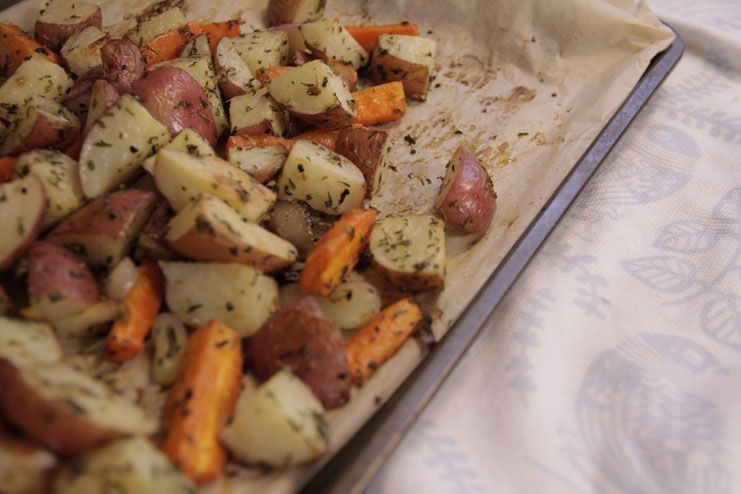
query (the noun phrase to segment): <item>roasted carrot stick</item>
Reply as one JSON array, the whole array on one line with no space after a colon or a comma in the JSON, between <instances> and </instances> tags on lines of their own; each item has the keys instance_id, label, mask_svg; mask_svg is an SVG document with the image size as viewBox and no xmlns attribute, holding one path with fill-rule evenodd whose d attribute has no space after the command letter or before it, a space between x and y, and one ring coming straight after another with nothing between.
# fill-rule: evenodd
<instances>
[{"instance_id":1,"label":"roasted carrot stick","mask_svg":"<svg viewBox=\"0 0 741 494\"><path fill-rule=\"evenodd\" d=\"M12 180L13 176L13 172L17 159L16 157L7 156L0 158L0 183L8 182Z\"/></svg>"},{"instance_id":2,"label":"roasted carrot stick","mask_svg":"<svg viewBox=\"0 0 741 494\"><path fill-rule=\"evenodd\" d=\"M9 76L20 66L27 57L34 55L41 56L55 63L60 63L59 56L48 49L29 36L19 27L13 24L5 23L0 23L0 75Z\"/></svg>"},{"instance_id":3,"label":"roasted carrot stick","mask_svg":"<svg viewBox=\"0 0 741 494\"><path fill-rule=\"evenodd\" d=\"M178 369L178 375L165 403L164 414L167 432L162 449L174 464L198 483L204 483L214 479L221 474L226 463L226 452L217 437L233 412L240 392L242 373L242 356L241 337L236 331L218 321L211 321L192 333Z\"/></svg>"},{"instance_id":4,"label":"roasted carrot stick","mask_svg":"<svg viewBox=\"0 0 741 494\"><path fill-rule=\"evenodd\" d=\"M406 114L406 100L403 85L400 81L394 81L354 92L353 97L356 103L357 110L356 123L368 126L387 123L399 120Z\"/></svg>"},{"instance_id":5,"label":"roasted carrot stick","mask_svg":"<svg viewBox=\"0 0 741 494\"><path fill-rule=\"evenodd\" d=\"M270 80L293 69L295 67L287 66L277 66L258 71L254 76L264 85Z\"/></svg>"},{"instance_id":6,"label":"roasted carrot stick","mask_svg":"<svg viewBox=\"0 0 741 494\"><path fill-rule=\"evenodd\" d=\"M234 135L229 138L226 146L228 150L234 148L249 148L270 146L279 145L284 146L288 152L292 149L294 142L293 140L267 135Z\"/></svg>"},{"instance_id":7,"label":"roasted carrot stick","mask_svg":"<svg viewBox=\"0 0 741 494\"><path fill-rule=\"evenodd\" d=\"M186 43L195 37L204 34L208 35L212 51L223 37L232 37L240 35L240 28L237 21L228 21L223 22L204 24L197 22L190 22L185 25L157 36L141 49L142 55L148 66L178 57Z\"/></svg>"},{"instance_id":8,"label":"roasted carrot stick","mask_svg":"<svg viewBox=\"0 0 741 494\"><path fill-rule=\"evenodd\" d=\"M417 25L409 22L403 22L398 24L380 25L350 25L344 26L348 31L363 47L366 51L372 51L375 47L378 41L379 36L386 34L397 34L418 36L420 33Z\"/></svg>"},{"instance_id":9,"label":"roasted carrot stick","mask_svg":"<svg viewBox=\"0 0 741 494\"><path fill-rule=\"evenodd\" d=\"M413 332L422 317L419 307L407 297L385 308L360 330L346 343L346 347L352 380L359 385L369 378L385 361L392 357Z\"/></svg>"},{"instance_id":10,"label":"roasted carrot stick","mask_svg":"<svg viewBox=\"0 0 741 494\"><path fill-rule=\"evenodd\" d=\"M298 135L293 138L294 141L303 140L308 140L334 151L339 134L339 131L331 131L323 129L314 129Z\"/></svg>"},{"instance_id":11,"label":"roasted carrot stick","mask_svg":"<svg viewBox=\"0 0 741 494\"><path fill-rule=\"evenodd\" d=\"M313 294L328 295L336 286L340 284L345 276L351 272L357 263L360 254L367 242L370 233L375 223L376 211L372 209L357 209L346 212L340 219L319 241L309 254L300 279L300 283L305 292Z\"/></svg>"},{"instance_id":12,"label":"roasted carrot stick","mask_svg":"<svg viewBox=\"0 0 741 494\"><path fill-rule=\"evenodd\" d=\"M123 317L114 323L108 335L107 342L107 358L112 361L121 362L130 360L143 350L145 338L152 326L161 306L164 288L164 281L162 273L156 263L150 260L144 260L138 268L138 277L123 301L124 311Z\"/></svg>"}]
</instances>

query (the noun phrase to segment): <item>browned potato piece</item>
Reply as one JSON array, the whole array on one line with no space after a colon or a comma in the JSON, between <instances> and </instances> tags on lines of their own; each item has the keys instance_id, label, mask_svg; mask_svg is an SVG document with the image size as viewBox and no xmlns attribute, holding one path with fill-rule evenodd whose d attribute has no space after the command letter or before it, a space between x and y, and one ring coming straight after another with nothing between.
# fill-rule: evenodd
<instances>
[{"instance_id":1,"label":"browned potato piece","mask_svg":"<svg viewBox=\"0 0 741 494\"><path fill-rule=\"evenodd\" d=\"M254 89L258 89L261 85L254 76L249 67L241 57L233 45L231 38L224 37L217 46L213 57L215 69L218 77L221 90L225 98L230 99L250 92Z\"/></svg>"},{"instance_id":2,"label":"browned potato piece","mask_svg":"<svg viewBox=\"0 0 741 494\"><path fill-rule=\"evenodd\" d=\"M204 56L210 57L212 55L208 35L204 35L197 36L185 44L180 54L180 57L185 58Z\"/></svg>"},{"instance_id":3,"label":"browned potato piece","mask_svg":"<svg viewBox=\"0 0 741 494\"><path fill-rule=\"evenodd\" d=\"M133 83L140 79L144 76L146 66L140 51L136 44L128 40L119 39L109 41L101 50L101 54L106 78L115 88L120 93L130 93Z\"/></svg>"},{"instance_id":4,"label":"browned potato piece","mask_svg":"<svg viewBox=\"0 0 741 494\"><path fill-rule=\"evenodd\" d=\"M76 115L81 122L85 120L88 112L88 108L92 87L95 81L92 79L79 78L75 82L69 92L62 100L62 104Z\"/></svg>"},{"instance_id":5,"label":"browned potato piece","mask_svg":"<svg viewBox=\"0 0 741 494\"><path fill-rule=\"evenodd\" d=\"M348 401L350 389L349 367L341 333L323 314L316 300L311 297L305 297L277 311L249 341L247 360L256 376L262 380L266 380L286 366L308 385L326 409L338 408Z\"/></svg>"},{"instance_id":6,"label":"browned potato piece","mask_svg":"<svg viewBox=\"0 0 741 494\"><path fill-rule=\"evenodd\" d=\"M230 99L230 117L232 134L239 135L255 135L270 134L282 137L287 131L287 120L285 114L265 88L261 88Z\"/></svg>"},{"instance_id":7,"label":"browned potato piece","mask_svg":"<svg viewBox=\"0 0 741 494\"><path fill-rule=\"evenodd\" d=\"M257 74L259 70L266 70L272 67L286 65L288 61L289 50L288 49L288 37L287 33L281 30L265 30L248 33L244 33L237 37L231 38L232 44L234 48L253 74Z\"/></svg>"},{"instance_id":8,"label":"browned potato piece","mask_svg":"<svg viewBox=\"0 0 741 494\"><path fill-rule=\"evenodd\" d=\"M107 35L100 29L94 26L90 26L70 37L65 43L60 52L70 70L79 77L94 78L103 76L103 63L101 55L101 49L108 41Z\"/></svg>"},{"instance_id":9,"label":"browned potato piece","mask_svg":"<svg viewBox=\"0 0 741 494\"><path fill-rule=\"evenodd\" d=\"M283 201L278 201L275 205L271 213L269 220L269 228L273 231L280 237L292 243L298 250L301 256L304 258L313 247L315 235L313 227L307 207L303 204Z\"/></svg>"},{"instance_id":10,"label":"browned potato piece","mask_svg":"<svg viewBox=\"0 0 741 494\"><path fill-rule=\"evenodd\" d=\"M61 66L40 56L32 56L24 61L0 87L0 119L13 120L23 106L35 97L42 96L56 101L61 99L72 87L73 81Z\"/></svg>"},{"instance_id":11,"label":"browned potato piece","mask_svg":"<svg viewBox=\"0 0 741 494\"><path fill-rule=\"evenodd\" d=\"M34 98L21 108L16 118L11 122L0 151L0 155L14 155L40 148L63 148L76 138L80 130L80 123L78 118L69 110L57 102L39 96Z\"/></svg>"},{"instance_id":12,"label":"browned potato piece","mask_svg":"<svg viewBox=\"0 0 741 494\"><path fill-rule=\"evenodd\" d=\"M85 133L89 132L93 125L108 109L112 107L118 102L120 95L114 86L106 80L101 79L93 82L89 96L89 101L87 105L87 113L85 125Z\"/></svg>"},{"instance_id":13,"label":"browned potato piece","mask_svg":"<svg viewBox=\"0 0 741 494\"><path fill-rule=\"evenodd\" d=\"M463 147L459 147L451 160L447 165L446 172L438 199L435 208L436 212L444 218L447 224L455 225L468 233L475 233L479 234L485 232L491 222L496 210L496 195L491 177L475 156Z\"/></svg>"},{"instance_id":14,"label":"browned potato piece","mask_svg":"<svg viewBox=\"0 0 741 494\"><path fill-rule=\"evenodd\" d=\"M331 70L343 80L348 87L349 90L354 92L357 89L358 75L355 69L349 63L340 61L329 61L328 64Z\"/></svg>"},{"instance_id":15,"label":"browned potato piece","mask_svg":"<svg viewBox=\"0 0 741 494\"><path fill-rule=\"evenodd\" d=\"M281 170L286 160L288 154L284 146L279 145L271 146L243 148L232 147L227 150L227 160L231 163L249 174L261 183L265 184L274 178Z\"/></svg>"},{"instance_id":16,"label":"browned potato piece","mask_svg":"<svg viewBox=\"0 0 741 494\"><path fill-rule=\"evenodd\" d=\"M72 252L59 245L48 242L39 241L34 243L29 250L29 268L27 282L29 298L32 306L48 321L54 321L79 314L86 309L99 301L101 294L99 285L86 265Z\"/></svg>"},{"instance_id":17,"label":"browned potato piece","mask_svg":"<svg viewBox=\"0 0 741 494\"><path fill-rule=\"evenodd\" d=\"M203 88L189 73L182 69L170 66L161 66L149 72L141 79L132 84L132 93L139 97L143 105L154 118L167 127L171 136L175 136L185 129L190 128L195 130L209 142L212 146L216 144L217 136L216 126L211 106Z\"/></svg>"},{"instance_id":18,"label":"browned potato piece","mask_svg":"<svg viewBox=\"0 0 741 494\"><path fill-rule=\"evenodd\" d=\"M3 433L0 437L0 482L3 494L37 494L43 492L49 492L52 471L57 463L56 456L32 442L22 438Z\"/></svg>"},{"instance_id":19,"label":"browned potato piece","mask_svg":"<svg viewBox=\"0 0 741 494\"><path fill-rule=\"evenodd\" d=\"M284 24L275 26L270 30L278 30L286 32L288 37L288 50L291 58L296 62L295 52L300 52L307 53L308 49L302 36L299 29L300 23L292 23L290 24ZM300 63L293 63L290 65L302 65L314 58L310 54L308 58Z\"/></svg>"},{"instance_id":20,"label":"browned potato piece","mask_svg":"<svg viewBox=\"0 0 741 494\"><path fill-rule=\"evenodd\" d=\"M336 144L336 152L353 162L363 174L366 181L365 196L370 198L379 185L380 173L387 159L389 149L388 143L388 131L360 128L349 128L340 130Z\"/></svg>"},{"instance_id":21,"label":"browned potato piece","mask_svg":"<svg viewBox=\"0 0 741 494\"><path fill-rule=\"evenodd\" d=\"M145 45L158 36L186 24L187 20L182 10L178 7L174 7L163 11L159 9L145 18L140 20L136 28L127 34L127 38L141 47Z\"/></svg>"},{"instance_id":22,"label":"browned potato piece","mask_svg":"<svg viewBox=\"0 0 741 494\"><path fill-rule=\"evenodd\" d=\"M49 234L47 240L63 245L77 253L89 264L95 266L114 266L127 254L132 243L145 223L154 205L154 193L137 189L116 191L101 197L97 198L67 218Z\"/></svg>"},{"instance_id":23,"label":"browned potato piece","mask_svg":"<svg viewBox=\"0 0 741 494\"><path fill-rule=\"evenodd\" d=\"M0 382L4 383L0 391L0 408L8 419L29 436L46 446L63 454L75 454L95 448L112 439L128 435L147 435L156 431L158 425L146 417L140 408L118 396L100 382L63 363L18 366L5 359L0 359Z\"/></svg>"},{"instance_id":24,"label":"browned potato piece","mask_svg":"<svg viewBox=\"0 0 741 494\"><path fill-rule=\"evenodd\" d=\"M329 18L301 24L299 28L307 47L317 57L327 61L336 61L348 63L356 70L366 65L369 59L368 53L336 18Z\"/></svg>"},{"instance_id":25,"label":"browned potato piece","mask_svg":"<svg viewBox=\"0 0 741 494\"><path fill-rule=\"evenodd\" d=\"M25 178L6 183L0 185L0 214L0 230L3 234L0 244L0 270L10 268L22 256L41 230L48 205L45 190L40 180L33 175Z\"/></svg>"},{"instance_id":26,"label":"browned potato piece","mask_svg":"<svg viewBox=\"0 0 741 494\"><path fill-rule=\"evenodd\" d=\"M175 256L164 241L164 236L166 227L173 215L172 211L166 201L160 199L157 203L152 213L137 239L135 255L136 258L148 258L158 260L169 260Z\"/></svg>"},{"instance_id":27,"label":"browned potato piece","mask_svg":"<svg viewBox=\"0 0 741 494\"><path fill-rule=\"evenodd\" d=\"M100 7L96 4L77 0L52 0L42 11L41 15L35 22L34 30L36 40L53 50L57 52L68 38L90 26L102 28L102 15Z\"/></svg>"},{"instance_id":28,"label":"browned potato piece","mask_svg":"<svg viewBox=\"0 0 741 494\"><path fill-rule=\"evenodd\" d=\"M326 3L326 0L270 0L268 4L268 18L271 25L279 25L293 23L299 23L317 20L323 16Z\"/></svg>"},{"instance_id":29,"label":"browned potato piece","mask_svg":"<svg viewBox=\"0 0 741 494\"><path fill-rule=\"evenodd\" d=\"M278 76L268 81L267 88L273 98L293 115L313 126L330 129L336 129L351 125L356 115L356 105L352 95L344 81L333 72L328 65L319 60L314 60Z\"/></svg>"},{"instance_id":30,"label":"browned potato piece","mask_svg":"<svg viewBox=\"0 0 741 494\"><path fill-rule=\"evenodd\" d=\"M264 272L280 270L294 263L297 257L297 251L293 245L256 224L243 221L238 213L231 209L226 203L210 195L203 195L197 202L186 205L169 223L167 228L166 239L171 248L177 253L196 260L215 262L233 262L252 265Z\"/></svg>"},{"instance_id":31,"label":"browned potato piece","mask_svg":"<svg viewBox=\"0 0 741 494\"><path fill-rule=\"evenodd\" d=\"M404 92L408 98L422 101L426 100L435 67L436 47L435 41L418 36L384 34L379 37L378 44L374 51L371 63L370 72L375 81L379 83L394 81L401 81L404 86Z\"/></svg>"}]
</instances>

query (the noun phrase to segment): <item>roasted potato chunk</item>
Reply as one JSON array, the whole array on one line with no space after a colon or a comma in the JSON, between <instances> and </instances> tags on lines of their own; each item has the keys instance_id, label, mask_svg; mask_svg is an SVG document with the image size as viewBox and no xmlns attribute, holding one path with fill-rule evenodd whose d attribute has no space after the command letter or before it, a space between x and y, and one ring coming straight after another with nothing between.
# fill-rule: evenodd
<instances>
[{"instance_id":1,"label":"roasted potato chunk","mask_svg":"<svg viewBox=\"0 0 741 494\"><path fill-rule=\"evenodd\" d=\"M86 135L90 130L95 122L107 112L112 107L118 102L120 95L114 86L105 79L95 80L92 85L89 97L88 109L85 124L85 131Z\"/></svg>"},{"instance_id":2,"label":"roasted potato chunk","mask_svg":"<svg viewBox=\"0 0 741 494\"><path fill-rule=\"evenodd\" d=\"M63 245L79 255L90 265L112 267L127 255L132 243L145 223L154 205L155 198L153 193L138 189L129 189L114 192L96 199L68 217L48 235L47 240Z\"/></svg>"},{"instance_id":3,"label":"roasted potato chunk","mask_svg":"<svg viewBox=\"0 0 741 494\"><path fill-rule=\"evenodd\" d=\"M251 135L270 134L278 136L286 135L288 122L282 110L264 87L231 99L229 103L232 134L241 135Z\"/></svg>"},{"instance_id":4,"label":"roasted potato chunk","mask_svg":"<svg viewBox=\"0 0 741 494\"><path fill-rule=\"evenodd\" d=\"M32 56L31 58L23 62L16 70L0 87L0 118L10 120L19 114L21 107L34 97L40 96L54 100L59 100L72 88L73 81L62 67L40 56Z\"/></svg>"},{"instance_id":5,"label":"roasted potato chunk","mask_svg":"<svg viewBox=\"0 0 741 494\"><path fill-rule=\"evenodd\" d=\"M371 63L370 72L375 81L379 83L394 81L401 81L404 86L404 91L407 97L425 102L435 68L436 50L436 44L434 40L429 39L418 36L384 34L379 37L378 44L374 51Z\"/></svg>"},{"instance_id":6,"label":"roasted potato chunk","mask_svg":"<svg viewBox=\"0 0 741 494\"><path fill-rule=\"evenodd\" d=\"M224 202L210 195L203 195L195 202L187 205L168 223L166 239L173 251L196 260L215 262L234 262L252 265L264 272L280 270L294 263L297 258L297 250L288 242L253 223L244 222L238 213L233 210Z\"/></svg>"},{"instance_id":7,"label":"roasted potato chunk","mask_svg":"<svg viewBox=\"0 0 741 494\"><path fill-rule=\"evenodd\" d=\"M144 46L156 37L169 31L186 24L187 20L181 9L177 7L173 7L164 11L156 13L138 23L137 28L128 33L126 36L140 47Z\"/></svg>"},{"instance_id":8,"label":"roasted potato chunk","mask_svg":"<svg viewBox=\"0 0 741 494\"><path fill-rule=\"evenodd\" d=\"M36 40L43 44L48 48L57 52L68 38L90 26L102 29L102 15L100 7L96 4L77 0L52 0L44 8L35 23L34 30Z\"/></svg>"},{"instance_id":9,"label":"roasted potato chunk","mask_svg":"<svg viewBox=\"0 0 741 494\"><path fill-rule=\"evenodd\" d=\"M108 41L107 35L100 29L94 26L90 26L70 37L65 43L60 52L70 70L79 77L102 76L104 71L101 52L102 48Z\"/></svg>"},{"instance_id":10,"label":"roasted potato chunk","mask_svg":"<svg viewBox=\"0 0 741 494\"><path fill-rule=\"evenodd\" d=\"M311 297L305 297L281 309L272 316L249 341L247 360L256 376L264 381L284 368L288 368L311 389L325 408L330 409L340 407L349 400L350 384L349 370L341 333L323 314L317 302Z\"/></svg>"},{"instance_id":11,"label":"roasted potato chunk","mask_svg":"<svg viewBox=\"0 0 741 494\"><path fill-rule=\"evenodd\" d=\"M304 202L314 209L332 215L339 215L361 206L365 190L365 180L361 171L349 160L313 142L301 140L295 143L285 163L278 181L278 196L283 200Z\"/></svg>"},{"instance_id":12,"label":"roasted potato chunk","mask_svg":"<svg viewBox=\"0 0 741 494\"><path fill-rule=\"evenodd\" d=\"M216 319L236 330L244 337L248 337L255 333L277 308L279 304L278 287L276 282L252 266L230 263L202 263L164 262L159 263L166 278L166 302L173 314L188 325L199 326Z\"/></svg>"},{"instance_id":13,"label":"roasted potato chunk","mask_svg":"<svg viewBox=\"0 0 741 494\"><path fill-rule=\"evenodd\" d=\"M195 130L189 128L182 131L170 142L160 149L172 149L186 152L195 156L215 156L215 153L209 142ZM156 155L148 158L142 163L142 167L149 173L152 174L156 163Z\"/></svg>"},{"instance_id":14,"label":"roasted potato chunk","mask_svg":"<svg viewBox=\"0 0 741 494\"><path fill-rule=\"evenodd\" d=\"M485 232L491 222L496 209L496 195L491 177L475 156L463 147L459 147L451 160L447 165L446 172L438 199L435 208L436 212L445 219L447 224L459 227L466 232L479 234Z\"/></svg>"},{"instance_id":15,"label":"roasted potato chunk","mask_svg":"<svg viewBox=\"0 0 741 494\"><path fill-rule=\"evenodd\" d=\"M381 272L396 286L415 291L443 289L445 280L445 247L444 222L433 215L409 215L407 216L390 216L382 220L372 231L370 237L370 251L373 257L373 264Z\"/></svg>"},{"instance_id":16,"label":"roasted potato chunk","mask_svg":"<svg viewBox=\"0 0 741 494\"><path fill-rule=\"evenodd\" d=\"M326 0L270 0L268 4L268 17L270 24L275 26L292 23L300 23L317 20L323 16L325 8Z\"/></svg>"},{"instance_id":17,"label":"roasted potato chunk","mask_svg":"<svg viewBox=\"0 0 741 494\"><path fill-rule=\"evenodd\" d=\"M390 145L388 145L388 132L386 131L357 127L359 128L349 128L340 130L335 147L337 153L347 158L357 166L365 177L365 196L370 197L377 191L380 186L381 171L386 165Z\"/></svg>"},{"instance_id":18,"label":"roasted potato chunk","mask_svg":"<svg viewBox=\"0 0 741 494\"><path fill-rule=\"evenodd\" d=\"M210 57L212 54L208 35L204 34L195 37L184 45L180 55L181 58L189 58L203 56Z\"/></svg>"},{"instance_id":19,"label":"roasted potato chunk","mask_svg":"<svg viewBox=\"0 0 741 494\"><path fill-rule=\"evenodd\" d=\"M144 76L146 66L142 57L141 53L136 45L128 40L117 39L109 41L101 49L101 55L106 79L112 84L119 93L130 93L133 83L140 79Z\"/></svg>"},{"instance_id":20,"label":"roasted potato chunk","mask_svg":"<svg viewBox=\"0 0 741 494\"><path fill-rule=\"evenodd\" d=\"M50 147L63 148L76 138L80 131L80 123L78 118L69 110L57 102L37 95L20 108L18 113L11 122L0 148L0 155L14 155L40 148Z\"/></svg>"},{"instance_id":21,"label":"roasted potato chunk","mask_svg":"<svg viewBox=\"0 0 741 494\"><path fill-rule=\"evenodd\" d=\"M288 61L288 35L284 31L276 30L268 30L242 34L236 38L231 38L233 46L239 55L248 66L253 75L259 71L273 67L286 65Z\"/></svg>"},{"instance_id":22,"label":"roasted potato chunk","mask_svg":"<svg viewBox=\"0 0 741 494\"><path fill-rule=\"evenodd\" d=\"M42 227L48 206L48 200L43 186L40 180L33 175L25 178L11 182L0 184L0 223L0 229L3 233L3 238L0 242L0 270L10 268L22 256L39 233Z\"/></svg>"},{"instance_id":23,"label":"roasted potato chunk","mask_svg":"<svg viewBox=\"0 0 741 494\"><path fill-rule=\"evenodd\" d=\"M347 126L352 122L356 115L356 106L353 97L344 81L332 71L328 65L319 60L314 60L278 76L268 81L267 88L273 98L294 116L316 127L335 129Z\"/></svg>"},{"instance_id":24,"label":"roasted potato chunk","mask_svg":"<svg viewBox=\"0 0 741 494\"><path fill-rule=\"evenodd\" d=\"M36 494L49 491L52 471L57 464L57 459L53 454L34 443L18 437L0 433L0 482L4 494Z\"/></svg>"},{"instance_id":25,"label":"roasted potato chunk","mask_svg":"<svg viewBox=\"0 0 741 494\"><path fill-rule=\"evenodd\" d=\"M369 59L369 55L336 18L331 19L323 19L312 22L308 22L300 25L300 31L307 46L314 55L326 61L335 61L349 63L356 70L366 65Z\"/></svg>"},{"instance_id":26,"label":"roasted potato chunk","mask_svg":"<svg viewBox=\"0 0 741 494\"><path fill-rule=\"evenodd\" d=\"M214 63L218 77L220 87L224 97L230 99L250 92L254 89L260 88L260 84L251 71L234 46L231 38L225 37L218 43L214 56Z\"/></svg>"},{"instance_id":27,"label":"roasted potato chunk","mask_svg":"<svg viewBox=\"0 0 741 494\"><path fill-rule=\"evenodd\" d=\"M280 145L271 146L244 148L233 147L227 149L227 158L229 162L246 172L263 184L268 182L274 178L281 170L286 160L288 154L285 148Z\"/></svg>"},{"instance_id":28,"label":"roasted potato chunk","mask_svg":"<svg viewBox=\"0 0 741 494\"><path fill-rule=\"evenodd\" d=\"M0 359L5 359L16 365L49 364L59 361L63 356L62 348L52 328L47 323L35 321L14 319L0 316Z\"/></svg>"}]
</instances>

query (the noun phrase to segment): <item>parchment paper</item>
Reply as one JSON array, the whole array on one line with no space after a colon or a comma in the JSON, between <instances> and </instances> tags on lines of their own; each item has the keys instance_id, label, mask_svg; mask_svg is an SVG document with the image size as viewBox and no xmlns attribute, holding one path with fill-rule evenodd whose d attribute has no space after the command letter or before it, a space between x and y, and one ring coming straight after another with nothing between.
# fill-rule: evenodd
<instances>
[{"instance_id":1,"label":"parchment paper","mask_svg":"<svg viewBox=\"0 0 741 494\"><path fill-rule=\"evenodd\" d=\"M380 23L411 20L438 43L438 75L426 104L414 103L402 123L390 126L394 144L381 192L370 204L383 214L429 211L437 195L446 163L460 142L471 142L493 177L499 207L490 231L481 239L449 235L446 289L437 297L428 297L423 301L433 315L433 331L439 339L454 322L634 86L654 56L671 44L673 33L661 25L642 0L459 0L455 1L395 0L346 1L329 0L328 13L347 23ZM416 341L410 341L360 390L355 390L350 404L330 414L330 452L325 461L345 443L402 382L426 353ZM317 463L287 471L267 474L230 464L229 475L202 490L209 493L261 492L280 493L297 491L321 466ZM263 27L267 0L170 1L182 8L190 19L223 20L238 17L243 21L243 31ZM115 30L122 33L151 2L102 0L104 25L119 24ZM28 0L2 13L1 18L31 29L43 1ZM407 134L417 141L413 146L402 138Z\"/></svg>"}]
</instances>

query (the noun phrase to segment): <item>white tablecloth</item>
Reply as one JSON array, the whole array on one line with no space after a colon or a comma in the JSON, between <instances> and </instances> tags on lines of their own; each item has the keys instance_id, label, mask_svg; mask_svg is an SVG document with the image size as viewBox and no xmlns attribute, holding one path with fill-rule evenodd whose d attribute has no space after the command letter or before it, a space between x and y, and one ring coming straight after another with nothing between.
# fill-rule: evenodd
<instances>
[{"instance_id":1,"label":"white tablecloth","mask_svg":"<svg viewBox=\"0 0 741 494\"><path fill-rule=\"evenodd\" d=\"M496 312L495 316L439 391L369 488L370 493L486 493L490 492L591 493L741 493L741 0L652 0L654 11L678 30L687 44L684 57L591 181Z\"/></svg>"}]
</instances>

